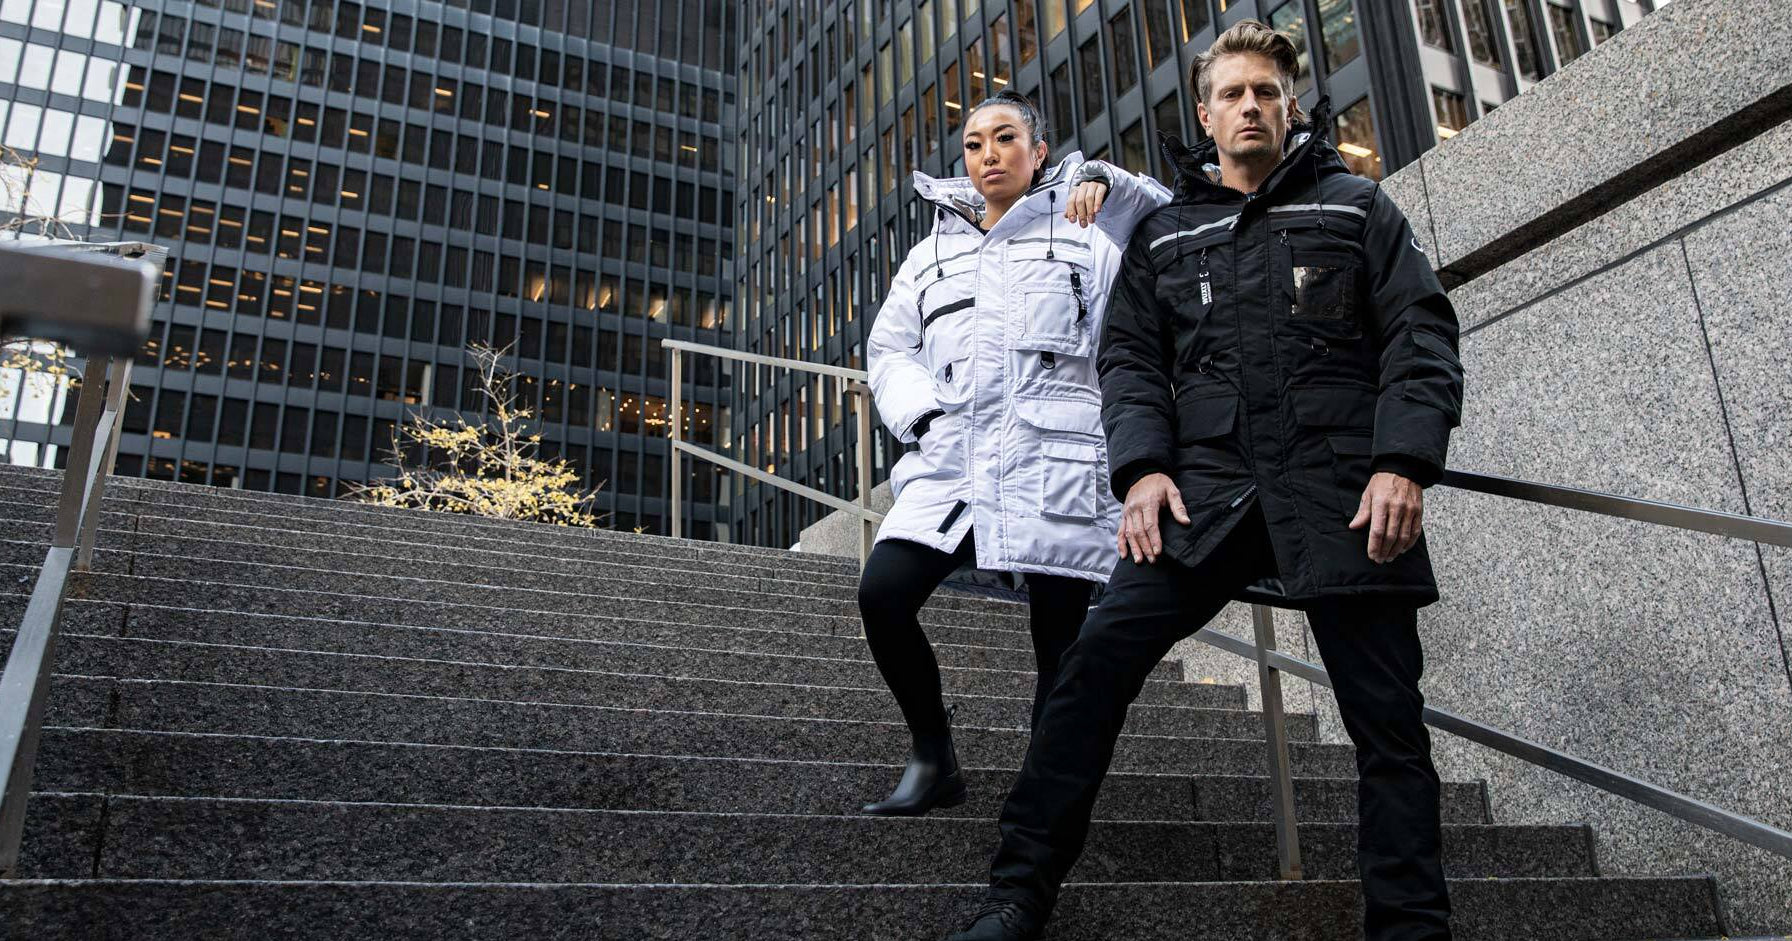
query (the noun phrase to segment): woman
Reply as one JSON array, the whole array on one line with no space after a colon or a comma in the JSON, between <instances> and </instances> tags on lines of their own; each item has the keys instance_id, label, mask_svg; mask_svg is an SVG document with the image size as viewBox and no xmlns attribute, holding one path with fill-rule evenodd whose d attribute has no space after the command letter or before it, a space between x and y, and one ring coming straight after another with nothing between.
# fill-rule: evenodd
<instances>
[{"instance_id":1,"label":"woman","mask_svg":"<svg viewBox=\"0 0 1792 941\"><path fill-rule=\"evenodd\" d=\"M1095 581L1106 581L1114 563L1118 503L1110 496L1094 358L1104 305L1126 241L1136 221L1171 198L1167 188L1074 153L1048 170L1042 116L1025 96L1005 91L968 112L961 142L968 177L940 181L915 173L916 193L936 206L934 231L911 250L895 278L868 340L870 381L879 413L893 435L920 448L904 456L890 475L896 499L862 575L859 602L871 651L910 728L914 745L901 781L888 798L863 808L869 814L911 816L965 801L936 661L916 616L942 580L961 564L1026 574L1037 675L1033 712L1036 723L1062 654L1080 630Z\"/></svg>"}]
</instances>

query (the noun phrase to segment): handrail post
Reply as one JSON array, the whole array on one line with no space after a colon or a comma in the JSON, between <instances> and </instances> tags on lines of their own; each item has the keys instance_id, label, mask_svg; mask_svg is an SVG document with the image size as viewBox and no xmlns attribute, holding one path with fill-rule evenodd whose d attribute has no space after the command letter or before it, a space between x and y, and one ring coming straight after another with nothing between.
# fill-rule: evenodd
<instances>
[{"instance_id":1,"label":"handrail post","mask_svg":"<svg viewBox=\"0 0 1792 941\"><path fill-rule=\"evenodd\" d=\"M86 510L80 523L79 541L74 569L79 572L90 571L106 481L115 464L125 398L128 392L132 361L124 356L112 359L106 372L108 385L106 390L105 405L96 427L96 432L102 428L106 431L106 448L93 456L88 483Z\"/></svg>"},{"instance_id":2,"label":"handrail post","mask_svg":"<svg viewBox=\"0 0 1792 941\"><path fill-rule=\"evenodd\" d=\"M1285 880L1301 880L1302 872L1285 717L1279 670L1270 664L1269 655L1275 648L1274 611L1265 605L1252 605L1252 618L1256 644L1256 655L1267 741L1269 779L1277 845L1278 878Z\"/></svg>"},{"instance_id":3,"label":"handrail post","mask_svg":"<svg viewBox=\"0 0 1792 941\"><path fill-rule=\"evenodd\" d=\"M853 383L849 390L857 397L855 406L857 431L856 454L859 505L868 511L871 507L872 489L872 458L871 445L872 435L871 414L872 398L869 386L863 383ZM867 518L862 518L860 528L860 557L862 567L868 559L875 539L876 525Z\"/></svg>"},{"instance_id":4,"label":"handrail post","mask_svg":"<svg viewBox=\"0 0 1792 941\"><path fill-rule=\"evenodd\" d=\"M682 538L682 452L679 447L682 440L682 352L675 347L670 350L671 378L669 416L671 423L670 438L671 442L669 467L671 472L669 491L669 535L673 538Z\"/></svg>"}]
</instances>

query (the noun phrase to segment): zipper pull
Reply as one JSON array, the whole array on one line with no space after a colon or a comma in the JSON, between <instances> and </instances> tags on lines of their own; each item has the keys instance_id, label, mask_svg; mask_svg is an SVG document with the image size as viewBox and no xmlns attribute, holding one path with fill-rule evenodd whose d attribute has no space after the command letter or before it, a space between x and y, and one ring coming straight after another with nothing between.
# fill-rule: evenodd
<instances>
[{"instance_id":1,"label":"zipper pull","mask_svg":"<svg viewBox=\"0 0 1792 941\"><path fill-rule=\"evenodd\" d=\"M1055 355L1052 351L1043 351L1040 355L1041 363L1044 368L1048 370L1055 369L1057 365Z\"/></svg>"},{"instance_id":2,"label":"zipper pull","mask_svg":"<svg viewBox=\"0 0 1792 941\"><path fill-rule=\"evenodd\" d=\"M1076 322L1080 325L1086 317L1087 309L1082 290L1082 285L1079 271L1071 270L1070 279L1077 305L1078 313Z\"/></svg>"},{"instance_id":3,"label":"zipper pull","mask_svg":"<svg viewBox=\"0 0 1792 941\"><path fill-rule=\"evenodd\" d=\"M943 374L943 378L948 382L953 382L953 364L948 363Z\"/></svg>"},{"instance_id":4,"label":"zipper pull","mask_svg":"<svg viewBox=\"0 0 1792 941\"><path fill-rule=\"evenodd\" d=\"M1289 242L1288 230L1285 229L1280 232L1279 240L1282 245L1286 246Z\"/></svg>"},{"instance_id":5,"label":"zipper pull","mask_svg":"<svg viewBox=\"0 0 1792 941\"><path fill-rule=\"evenodd\" d=\"M1229 508L1236 508L1249 498L1254 495L1257 489L1256 485L1252 484L1245 492L1231 502Z\"/></svg>"},{"instance_id":6,"label":"zipper pull","mask_svg":"<svg viewBox=\"0 0 1792 941\"><path fill-rule=\"evenodd\" d=\"M1312 349L1320 355L1327 355L1329 352L1329 347L1323 340L1316 338L1309 338L1309 344Z\"/></svg>"}]
</instances>

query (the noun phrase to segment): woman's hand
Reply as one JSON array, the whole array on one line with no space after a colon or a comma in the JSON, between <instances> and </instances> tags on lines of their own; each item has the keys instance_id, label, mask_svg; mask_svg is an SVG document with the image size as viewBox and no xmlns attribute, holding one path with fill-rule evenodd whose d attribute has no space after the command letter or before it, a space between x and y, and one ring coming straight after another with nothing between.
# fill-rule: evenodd
<instances>
[{"instance_id":1,"label":"woman's hand","mask_svg":"<svg viewBox=\"0 0 1792 941\"><path fill-rule=\"evenodd\" d=\"M1067 201L1065 218L1085 228L1092 223L1101 208L1109 189L1108 183L1103 180L1088 180L1074 186Z\"/></svg>"}]
</instances>

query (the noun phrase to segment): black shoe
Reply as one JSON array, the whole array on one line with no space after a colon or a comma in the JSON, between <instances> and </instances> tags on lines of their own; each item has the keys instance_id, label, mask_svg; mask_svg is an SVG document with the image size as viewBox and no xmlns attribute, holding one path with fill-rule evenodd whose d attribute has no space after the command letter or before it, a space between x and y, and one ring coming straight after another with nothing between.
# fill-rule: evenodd
<instances>
[{"instance_id":1,"label":"black shoe","mask_svg":"<svg viewBox=\"0 0 1792 941\"><path fill-rule=\"evenodd\" d=\"M959 806L967 800L968 792L958 766L949 724L956 706L947 709L948 725L944 734L916 738L901 779L894 791L884 800L865 805L861 812L868 815L887 816L922 816L937 807L946 808Z\"/></svg>"},{"instance_id":2,"label":"black shoe","mask_svg":"<svg viewBox=\"0 0 1792 941\"><path fill-rule=\"evenodd\" d=\"M987 899L961 931L948 937L945 941L1035 941L1042 936L1045 920L1036 908L1022 901L1007 899Z\"/></svg>"}]
</instances>

